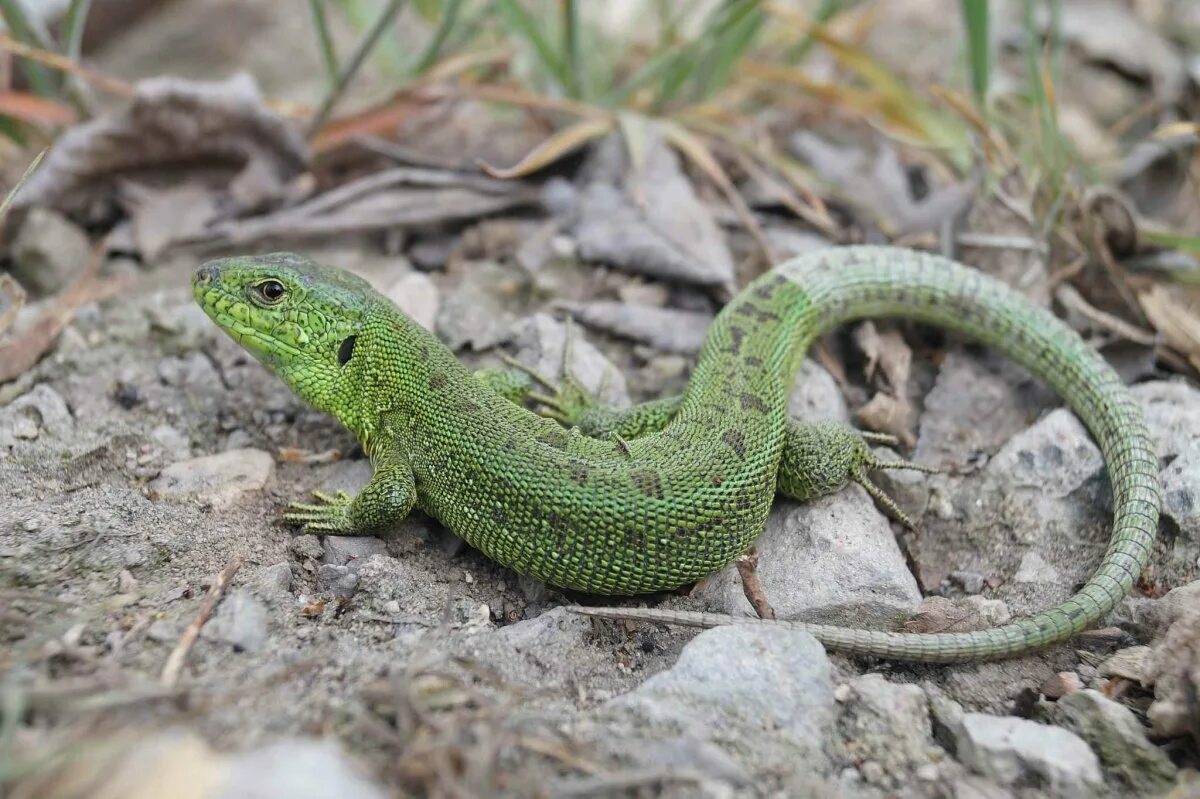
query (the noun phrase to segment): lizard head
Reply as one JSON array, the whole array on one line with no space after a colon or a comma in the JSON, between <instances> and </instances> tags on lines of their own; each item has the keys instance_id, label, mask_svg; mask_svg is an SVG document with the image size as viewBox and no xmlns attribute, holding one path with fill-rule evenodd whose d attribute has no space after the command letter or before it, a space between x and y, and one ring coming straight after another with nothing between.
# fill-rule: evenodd
<instances>
[{"instance_id":1,"label":"lizard head","mask_svg":"<svg viewBox=\"0 0 1200 799\"><path fill-rule=\"evenodd\" d=\"M331 413L356 432L363 363L358 340L378 296L365 281L345 271L323 267L302 256L287 252L256 256L241 256L210 261L197 268L192 281L194 299L216 324L257 359L279 375L296 394L319 409Z\"/></svg>"}]
</instances>

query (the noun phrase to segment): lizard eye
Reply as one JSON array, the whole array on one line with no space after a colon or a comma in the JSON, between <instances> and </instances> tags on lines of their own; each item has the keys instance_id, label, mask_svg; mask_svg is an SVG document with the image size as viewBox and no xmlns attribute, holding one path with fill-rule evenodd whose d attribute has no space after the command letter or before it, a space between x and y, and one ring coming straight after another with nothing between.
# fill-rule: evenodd
<instances>
[{"instance_id":1,"label":"lizard eye","mask_svg":"<svg viewBox=\"0 0 1200 799\"><path fill-rule=\"evenodd\" d=\"M258 298L265 304L272 305L279 303L286 295L287 291L284 285L279 281L272 279L268 279L259 283L254 286L254 291Z\"/></svg>"}]
</instances>

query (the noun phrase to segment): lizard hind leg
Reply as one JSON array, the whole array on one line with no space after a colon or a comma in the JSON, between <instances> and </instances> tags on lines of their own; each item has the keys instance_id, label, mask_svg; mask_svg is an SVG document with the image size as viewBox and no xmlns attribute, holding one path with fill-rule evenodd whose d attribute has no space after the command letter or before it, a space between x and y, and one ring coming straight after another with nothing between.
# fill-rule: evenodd
<instances>
[{"instance_id":1,"label":"lizard hind leg","mask_svg":"<svg viewBox=\"0 0 1200 799\"><path fill-rule=\"evenodd\" d=\"M883 434L860 431L848 425L833 422L807 423L789 420L777 478L777 487L780 493L801 501L810 500L839 491L850 482L856 482L886 510L910 529L917 529L915 522L881 489L867 476L871 470L908 470L931 474L939 472L935 468L902 460L882 462L870 448L869 443L894 443L894 438Z\"/></svg>"}]
</instances>

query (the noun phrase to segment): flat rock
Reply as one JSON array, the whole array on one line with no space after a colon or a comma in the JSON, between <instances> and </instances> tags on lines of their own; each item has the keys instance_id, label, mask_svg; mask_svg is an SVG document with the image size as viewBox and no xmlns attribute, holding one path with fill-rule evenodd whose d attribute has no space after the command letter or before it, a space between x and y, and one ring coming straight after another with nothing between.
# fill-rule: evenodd
<instances>
[{"instance_id":1,"label":"flat rock","mask_svg":"<svg viewBox=\"0 0 1200 799\"><path fill-rule=\"evenodd\" d=\"M597 301L564 306L575 318L587 326L644 344L664 352L691 354L698 352L714 317L709 313L643 305L636 305L612 301Z\"/></svg>"},{"instance_id":2,"label":"flat rock","mask_svg":"<svg viewBox=\"0 0 1200 799\"><path fill-rule=\"evenodd\" d=\"M810 634L776 627L730 625L704 631L684 647L675 666L648 679L632 693L613 702L657 705L659 711L673 707L698 715L714 728L728 725L778 731L815 750L831 728L835 716L833 690L828 662L823 648Z\"/></svg>"},{"instance_id":3,"label":"flat rock","mask_svg":"<svg viewBox=\"0 0 1200 799\"><path fill-rule=\"evenodd\" d=\"M246 494L261 491L274 473L275 463L270 454L261 450L247 448L228 451L213 455L199 457L175 463L163 470L159 477L150 483L150 490L162 498L176 500L196 500L215 507L225 508L233 504Z\"/></svg>"},{"instance_id":4,"label":"flat rock","mask_svg":"<svg viewBox=\"0 0 1200 799\"><path fill-rule=\"evenodd\" d=\"M517 347L516 359L552 381L562 379L564 352L568 327L548 314L540 313L529 317L517 324L515 343ZM627 407L630 403L625 377L598 349L584 338L582 331L576 329L573 334L570 373L577 382L603 403L617 407Z\"/></svg>"},{"instance_id":5,"label":"flat rock","mask_svg":"<svg viewBox=\"0 0 1200 799\"><path fill-rule=\"evenodd\" d=\"M965 713L957 729L956 754L963 764L1007 786L1015 787L1031 784L1043 784L1053 796L1086 798L1095 796L1103 782L1098 758L1083 740L1067 730L1015 717L1001 717L978 713Z\"/></svg>"},{"instance_id":6,"label":"flat rock","mask_svg":"<svg viewBox=\"0 0 1200 799\"><path fill-rule=\"evenodd\" d=\"M782 499L776 501L763 534L754 542L758 552L758 573L767 597L778 617L890 630L920 608L921 594L892 533L890 525L861 487L852 485L834 494L804 504ZM718 612L742 615L752 612L736 568L731 565L695 593Z\"/></svg>"},{"instance_id":7,"label":"flat rock","mask_svg":"<svg viewBox=\"0 0 1200 799\"><path fill-rule=\"evenodd\" d=\"M1093 690L1088 689L1073 692L1065 696L1052 706L1050 714L1055 723L1081 736L1097 754L1107 773L1114 776L1128 789L1139 796L1155 796L1166 793L1175 782L1176 769L1167 755L1148 740L1144 729L1130 709Z\"/></svg>"},{"instance_id":8,"label":"flat rock","mask_svg":"<svg viewBox=\"0 0 1200 799\"><path fill-rule=\"evenodd\" d=\"M1200 555L1200 442L1192 440L1161 473L1163 496L1162 512L1164 517L1172 521L1178 529L1178 534L1172 544L1175 557L1185 565L1194 565Z\"/></svg>"},{"instance_id":9,"label":"flat rock","mask_svg":"<svg viewBox=\"0 0 1200 799\"><path fill-rule=\"evenodd\" d=\"M323 547L325 564L356 567L357 562L365 560L373 555L384 555L388 552L386 544L382 539L372 536L331 536L324 536Z\"/></svg>"},{"instance_id":10,"label":"flat rock","mask_svg":"<svg viewBox=\"0 0 1200 799\"><path fill-rule=\"evenodd\" d=\"M259 653L267 641L267 608L247 590L239 588L232 591L222 601L213 620L204 628L206 635L214 639L224 641L232 645L235 652Z\"/></svg>"}]
</instances>

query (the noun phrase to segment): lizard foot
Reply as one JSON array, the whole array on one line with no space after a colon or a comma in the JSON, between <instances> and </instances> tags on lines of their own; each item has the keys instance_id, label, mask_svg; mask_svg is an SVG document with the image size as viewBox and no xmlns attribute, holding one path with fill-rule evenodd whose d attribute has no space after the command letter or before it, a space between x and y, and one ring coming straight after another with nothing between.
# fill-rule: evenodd
<instances>
[{"instance_id":1,"label":"lizard foot","mask_svg":"<svg viewBox=\"0 0 1200 799\"><path fill-rule=\"evenodd\" d=\"M543 386L548 393L530 391L527 396L539 405L538 414L553 419L568 427L576 426L584 413L595 404L595 399L572 375L570 369L573 352L574 322L568 315L565 323L566 331L561 367L562 378L558 381L553 380L508 355L500 356L507 365L524 373ZM605 372L603 380L607 381L609 373ZM605 390L603 383L599 391Z\"/></svg>"},{"instance_id":2,"label":"lizard foot","mask_svg":"<svg viewBox=\"0 0 1200 799\"><path fill-rule=\"evenodd\" d=\"M343 534L351 532L350 509L353 497L344 491L339 490L333 495L320 491L314 491L313 495L321 504L291 503L283 516L284 522L300 525L303 532L308 533Z\"/></svg>"},{"instance_id":3,"label":"lizard foot","mask_svg":"<svg viewBox=\"0 0 1200 799\"><path fill-rule=\"evenodd\" d=\"M884 461L878 459L868 451L869 455L851 474L851 479L863 487L872 498L894 515L901 524L914 531L919 531L918 524L902 510L894 500L868 478L867 470L907 470L930 474L938 474L942 471L937 468L904 460ZM870 442L880 442L884 434L863 434L863 440Z\"/></svg>"}]
</instances>

